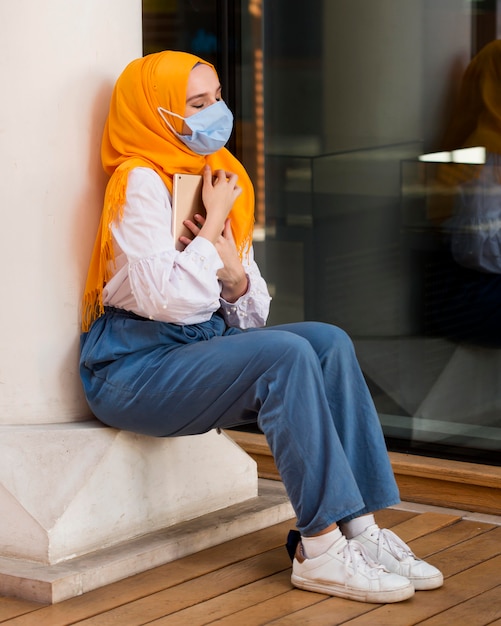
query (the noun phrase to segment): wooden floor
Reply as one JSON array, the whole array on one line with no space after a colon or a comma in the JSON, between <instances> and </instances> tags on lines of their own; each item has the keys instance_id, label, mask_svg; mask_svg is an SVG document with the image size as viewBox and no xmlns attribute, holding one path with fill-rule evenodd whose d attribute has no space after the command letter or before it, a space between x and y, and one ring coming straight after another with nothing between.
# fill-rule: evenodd
<instances>
[{"instance_id":1,"label":"wooden floor","mask_svg":"<svg viewBox=\"0 0 501 626\"><path fill-rule=\"evenodd\" d=\"M445 577L444 587L438 590L417 593L408 601L387 605L364 604L293 589L290 582L290 563L284 544L288 530L294 527L292 520L229 542L52 606L43 606L10 598L0 598L0 623L9 625L60 626L72 624L93 625L197 625L216 624L233 626L272 625L301 625L403 626L410 625L443 626L448 624L474 626L501 625L501 526L494 517L471 522L455 512L430 510L417 513L399 509L388 509L377 515L380 525L392 528L419 554L441 569Z\"/></svg>"}]
</instances>

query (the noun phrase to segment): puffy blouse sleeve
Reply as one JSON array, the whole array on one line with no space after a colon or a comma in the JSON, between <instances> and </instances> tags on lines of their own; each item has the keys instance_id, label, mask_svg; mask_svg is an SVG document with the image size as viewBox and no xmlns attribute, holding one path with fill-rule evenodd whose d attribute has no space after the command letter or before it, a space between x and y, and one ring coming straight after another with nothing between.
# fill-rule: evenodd
<instances>
[{"instance_id":1,"label":"puffy blouse sleeve","mask_svg":"<svg viewBox=\"0 0 501 626\"><path fill-rule=\"evenodd\" d=\"M155 171L147 168L136 168L129 173L127 196L122 219L112 226L116 262L112 269L113 276L106 286L104 292L105 304L126 309L147 318L178 324L196 324L207 320L222 306L222 312L229 325L244 328L264 325L268 314L270 300L266 285L251 254L244 266L249 279L249 287L246 294L233 304L227 303L220 298L221 286L217 278L217 272L223 265L215 247L206 239L197 236L183 251L176 250L171 230L172 211L170 194L163 182Z\"/></svg>"}]
</instances>

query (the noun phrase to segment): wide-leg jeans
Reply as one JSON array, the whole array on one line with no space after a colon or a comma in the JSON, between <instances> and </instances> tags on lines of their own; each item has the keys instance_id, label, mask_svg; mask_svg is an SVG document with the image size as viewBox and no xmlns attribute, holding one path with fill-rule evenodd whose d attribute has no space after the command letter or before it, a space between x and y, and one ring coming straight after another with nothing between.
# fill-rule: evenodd
<instances>
[{"instance_id":1,"label":"wide-leg jeans","mask_svg":"<svg viewBox=\"0 0 501 626\"><path fill-rule=\"evenodd\" d=\"M281 477L297 517L297 527L303 535L315 534L335 522L341 522L398 503L399 497L378 416L358 363L351 340L344 331L332 325L318 322L303 322L243 331L228 327L218 313L203 324L184 326L148 320L117 309L107 308L105 314L94 322L89 332L82 335L80 369L84 390L91 410L100 421L115 428L158 437L191 435L256 421L268 441Z\"/></svg>"}]
</instances>

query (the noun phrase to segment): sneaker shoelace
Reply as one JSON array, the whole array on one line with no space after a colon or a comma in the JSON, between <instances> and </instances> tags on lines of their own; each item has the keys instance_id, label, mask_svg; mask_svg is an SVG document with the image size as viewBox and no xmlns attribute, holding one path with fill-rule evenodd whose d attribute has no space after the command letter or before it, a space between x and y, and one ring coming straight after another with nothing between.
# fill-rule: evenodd
<instances>
[{"instance_id":1,"label":"sneaker shoelace","mask_svg":"<svg viewBox=\"0 0 501 626\"><path fill-rule=\"evenodd\" d=\"M385 548L399 561L403 561L410 558L412 559L416 559L414 554L407 544L403 541L393 532L387 529L379 529L371 534L377 535L377 558L380 559Z\"/></svg>"},{"instance_id":2,"label":"sneaker shoelace","mask_svg":"<svg viewBox=\"0 0 501 626\"><path fill-rule=\"evenodd\" d=\"M355 540L349 540L341 551L343 554L345 571L349 574L354 575L360 570L371 578L375 578L387 572L386 568L382 565L373 561L363 545ZM349 571L350 564L353 571Z\"/></svg>"}]
</instances>

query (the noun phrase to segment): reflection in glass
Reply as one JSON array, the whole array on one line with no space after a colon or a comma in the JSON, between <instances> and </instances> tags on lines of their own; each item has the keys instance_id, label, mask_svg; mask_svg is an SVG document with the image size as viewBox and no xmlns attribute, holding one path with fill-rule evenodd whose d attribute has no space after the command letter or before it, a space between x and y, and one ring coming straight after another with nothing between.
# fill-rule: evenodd
<instances>
[{"instance_id":1,"label":"reflection in glass","mask_svg":"<svg viewBox=\"0 0 501 626\"><path fill-rule=\"evenodd\" d=\"M421 155L446 151L451 167L474 167L479 154L455 150L486 145L478 141L447 146L442 142L463 73L472 56L480 4L418 1L410 3L333 0L314 4L307 20L292 18L302 14L296 3L264 3L264 52L266 184L266 237L267 275L274 284L273 322L315 318L337 324L351 333L392 449L492 463L501 463L501 395L499 382L501 363L493 333L500 330L485 326L485 318L465 319L465 301L451 300L438 316L436 304L443 305L451 289L440 247L441 231L429 214L438 166ZM488 346L472 341L472 330L482 328ZM288 14L287 32L278 16ZM463 295L468 286L463 276L460 281Z\"/></svg>"},{"instance_id":2,"label":"reflection in glass","mask_svg":"<svg viewBox=\"0 0 501 626\"><path fill-rule=\"evenodd\" d=\"M450 220L461 177L480 169L478 155L463 149L486 147L488 167L498 166L489 155L501 152L485 139L485 132L475 134L481 108L480 83L460 88L468 66L479 50L496 37L496 3L447 0L323 0L290 0L198 1L144 0L145 52L171 47L194 52L215 62L225 87L226 78L236 88L225 96L237 119L231 147L244 162L257 188L256 255L274 296L270 324L312 318L340 325L350 333L379 412L390 448L423 454L501 464L501 352L498 347L501 325L497 323L498 275L460 266L450 254ZM489 98L493 107L487 113L491 138L501 145L496 106L501 90L494 80ZM485 297L480 308L472 295L473 285ZM467 114L460 125L453 104ZM494 75L501 74L500 63L493 61Z\"/></svg>"}]
</instances>

